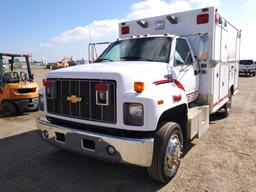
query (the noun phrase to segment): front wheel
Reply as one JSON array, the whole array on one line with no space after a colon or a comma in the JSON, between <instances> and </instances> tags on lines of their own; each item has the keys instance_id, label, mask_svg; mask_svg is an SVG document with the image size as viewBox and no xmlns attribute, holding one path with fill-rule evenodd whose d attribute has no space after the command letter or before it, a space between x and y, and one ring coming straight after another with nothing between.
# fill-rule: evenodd
<instances>
[{"instance_id":1,"label":"front wheel","mask_svg":"<svg viewBox=\"0 0 256 192\"><path fill-rule=\"evenodd\" d=\"M155 140L152 165L148 168L148 172L150 176L154 179L159 181L165 183L169 182L174 175L176 174L180 164L180 162L183 146L183 139L182 132L180 126L176 123L172 122L169 122L162 124L156 133Z\"/></svg>"},{"instance_id":2,"label":"front wheel","mask_svg":"<svg viewBox=\"0 0 256 192\"><path fill-rule=\"evenodd\" d=\"M5 101L2 105L2 111L4 116L7 117L13 116L17 114L17 110L15 105L11 102L7 101Z\"/></svg>"}]
</instances>

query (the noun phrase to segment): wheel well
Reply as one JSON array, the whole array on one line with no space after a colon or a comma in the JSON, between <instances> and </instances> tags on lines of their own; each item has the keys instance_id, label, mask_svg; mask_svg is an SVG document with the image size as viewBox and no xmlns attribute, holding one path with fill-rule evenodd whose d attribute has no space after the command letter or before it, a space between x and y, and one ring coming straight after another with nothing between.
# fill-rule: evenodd
<instances>
[{"instance_id":1,"label":"wheel well","mask_svg":"<svg viewBox=\"0 0 256 192\"><path fill-rule=\"evenodd\" d=\"M182 130L183 137L186 138L186 134L187 116L187 111L188 111L186 103L181 105L174 108L169 109L162 113L161 117L159 118L158 125L159 125L164 122L174 122L180 125ZM160 128L160 126L157 127Z\"/></svg>"}]
</instances>

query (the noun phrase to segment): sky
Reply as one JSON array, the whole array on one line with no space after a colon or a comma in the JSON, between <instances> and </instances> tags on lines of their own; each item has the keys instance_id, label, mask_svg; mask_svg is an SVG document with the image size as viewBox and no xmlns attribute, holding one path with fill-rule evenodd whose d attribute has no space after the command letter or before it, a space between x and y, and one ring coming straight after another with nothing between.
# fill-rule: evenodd
<instances>
[{"instance_id":1,"label":"sky","mask_svg":"<svg viewBox=\"0 0 256 192\"><path fill-rule=\"evenodd\" d=\"M113 41L118 38L118 23L124 21L166 14L211 6L215 6L223 16L235 26L242 31L241 59L252 59L256 60L256 52L255 50L256 40L255 36L256 32L256 0L227 0L223 1L217 0L127 0L123 1L117 0L109 0L105 1L95 0L91 1L85 0L21 0L0 0L0 16L1 20L0 33L0 52L23 53L27 53L32 55L34 60L42 60L42 58L49 62L57 61L66 56L72 56L76 59L87 59L88 45L90 42Z\"/></svg>"}]
</instances>

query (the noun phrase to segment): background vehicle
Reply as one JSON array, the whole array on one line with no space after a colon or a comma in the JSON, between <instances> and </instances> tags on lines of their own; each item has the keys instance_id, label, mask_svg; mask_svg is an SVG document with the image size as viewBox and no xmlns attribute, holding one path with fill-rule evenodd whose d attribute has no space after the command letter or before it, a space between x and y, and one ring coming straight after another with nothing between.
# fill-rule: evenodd
<instances>
[{"instance_id":1,"label":"background vehicle","mask_svg":"<svg viewBox=\"0 0 256 192\"><path fill-rule=\"evenodd\" d=\"M37 84L33 82L33 76L30 65L29 60L29 55L24 55L4 53L0 53L0 108L2 112L3 112L5 116L11 116L17 114L18 112L22 112L28 110L38 110L38 90L39 89ZM23 71L14 71L14 64L15 64L14 60L18 58L24 58L26 64L27 72ZM3 57L10 59L8 61L10 66L10 70L4 70L3 65Z\"/></svg>"},{"instance_id":2,"label":"background vehicle","mask_svg":"<svg viewBox=\"0 0 256 192\"><path fill-rule=\"evenodd\" d=\"M72 66L73 62L73 61L72 57L63 57L63 59L55 64L54 63L51 67L53 70L61 68L63 68L67 67Z\"/></svg>"},{"instance_id":3,"label":"background vehicle","mask_svg":"<svg viewBox=\"0 0 256 192\"><path fill-rule=\"evenodd\" d=\"M243 74L251 76L251 75L254 76L256 75L256 65L254 61L252 60L240 60L239 63L239 74Z\"/></svg>"},{"instance_id":4,"label":"background vehicle","mask_svg":"<svg viewBox=\"0 0 256 192\"><path fill-rule=\"evenodd\" d=\"M45 88L40 90L40 109L48 120L39 117L37 124L44 140L56 146L90 156L147 167L149 175L158 181L167 182L175 175L179 167L185 140L191 140L196 137L200 137L209 127L209 113L213 113L219 110L223 110L223 116L228 116L231 106L232 96L237 92L238 84L238 68L240 37L241 33L218 13L219 12L213 7L184 12L119 23L119 39L109 45L106 49L96 60L93 65L78 66L49 72L44 82Z\"/></svg>"}]
</instances>

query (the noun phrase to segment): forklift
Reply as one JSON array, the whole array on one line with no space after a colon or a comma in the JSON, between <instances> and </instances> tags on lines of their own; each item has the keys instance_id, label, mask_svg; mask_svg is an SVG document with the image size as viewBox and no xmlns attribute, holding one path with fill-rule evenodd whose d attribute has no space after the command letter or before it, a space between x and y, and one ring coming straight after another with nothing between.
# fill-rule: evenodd
<instances>
[{"instance_id":1,"label":"forklift","mask_svg":"<svg viewBox=\"0 0 256 192\"><path fill-rule=\"evenodd\" d=\"M22 55L18 54L0 53L0 110L4 116L13 116L26 111L33 111L38 110L38 93L39 89L38 84L33 82L34 76L32 73L30 64L29 59L29 55L26 54ZM21 58L25 59L26 67L27 71L22 70L24 69L15 70L14 64L16 63L15 58L17 62L17 58ZM8 63L9 69L5 69L4 64L4 58L8 58Z\"/></svg>"}]
</instances>

